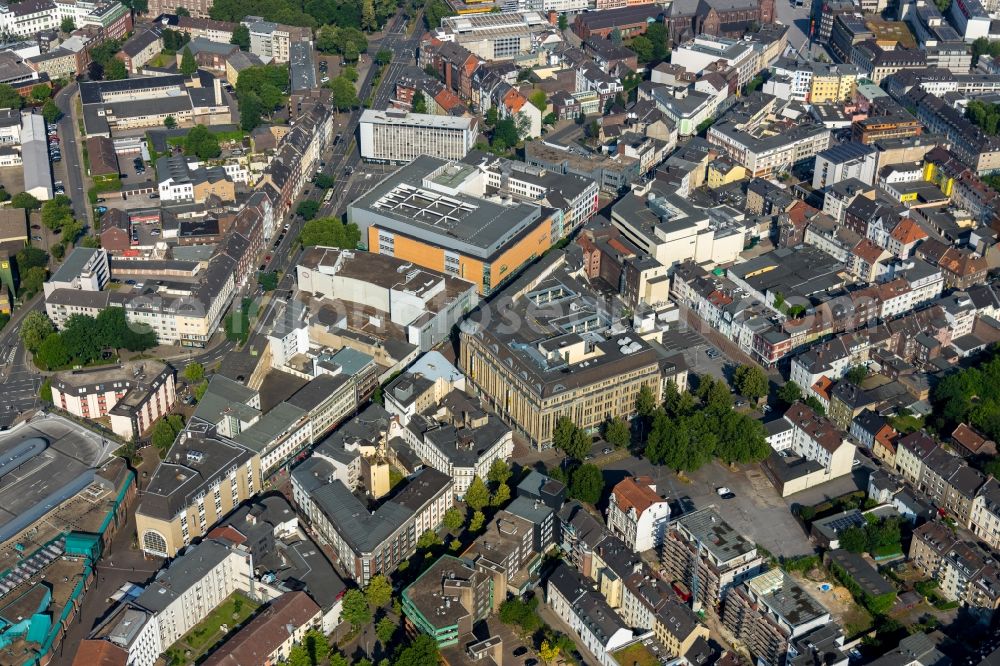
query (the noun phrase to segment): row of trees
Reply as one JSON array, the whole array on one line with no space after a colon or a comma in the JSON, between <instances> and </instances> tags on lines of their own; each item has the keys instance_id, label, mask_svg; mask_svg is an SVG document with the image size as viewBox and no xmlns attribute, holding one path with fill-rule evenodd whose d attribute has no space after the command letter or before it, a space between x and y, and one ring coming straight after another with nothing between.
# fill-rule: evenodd
<instances>
[{"instance_id":1,"label":"row of trees","mask_svg":"<svg viewBox=\"0 0 1000 666\"><path fill-rule=\"evenodd\" d=\"M993 136L997 135L1000 130L1000 105L993 103L976 100L970 100L967 104L965 113L966 117L987 134Z\"/></svg>"},{"instance_id":2,"label":"row of trees","mask_svg":"<svg viewBox=\"0 0 1000 666\"><path fill-rule=\"evenodd\" d=\"M340 55L348 62L356 62L359 58L360 54L365 52L368 47L368 40L362 31L355 27L340 27L336 25L325 25L317 31L315 43L317 49L324 53Z\"/></svg>"},{"instance_id":3,"label":"row of trees","mask_svg":"<svg viewBox=\"0 0 1000 666\"><path fill-rule=\"evenodd\" d=\"M15 259L20 277L19 294L25 300L29 299L35 294L39 292L48 275L47 267L49 256L46 252L38 248L28 246L16 252Z\"/></svg>"},{"instance_id":4,"label":"row of trees","mask_svg":"<svg viewBox=\"0 0 1000 666\"><path fill-rule=\"evenodd\" d=\"M376 31L395 13L397 7L396 0L306 0L302 2L290 0L216 0L208 13L212 19L239 23L247 15L261 16L266 20L295 26L314 27L330 24Z\"/></svg>"},{"instance_id":5,"label":"row of trees","mask_svg":"<svg viewBox=\"0 0 1000 666\"><path fill-rule=\"evenodd\" d=\"M105 350L126 349L130 351L143 351L156 345L157 341L155 333L136 324L131 324L127 321L124 309L120 307L109 307L94 317L86 315L71 315L61 332L56 332L55 327L45 314L40 312L31 312L23 319L20 335L25 347L33 354L36 365L44 370L52 370L64 367L89 364L99 360Z\"/></svg>"}]
</instances>

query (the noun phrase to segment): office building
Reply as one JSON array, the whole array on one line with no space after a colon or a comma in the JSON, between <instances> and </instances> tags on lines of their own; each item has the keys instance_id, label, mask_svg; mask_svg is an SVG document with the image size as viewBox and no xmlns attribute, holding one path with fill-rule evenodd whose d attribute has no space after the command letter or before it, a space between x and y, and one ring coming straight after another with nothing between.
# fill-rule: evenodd
<instances>
[{"instance_id":1,"label":"office building","mask_svg":"<svg viewBox=\"0 0 1000 666\"><path fill-rule=\"evenodd\" d=\"M458 160L466 156L477 140L479 130L477 118L471 117L457 117L442 115L420 114L397 110L380 110L366 109L362 114L359 127L361 157L365 160L393 164L405 164L423 155L449 160Z\"/></svg>"},{"instance_id":2,"label":"office building","mask_svg":"<svg viewBox=\"0 0 1000 666\"><path fill-rule=\"evenodd\" d=\"M601 297L566 269L564 253L552 253L533 267L487 308L480 309L460 325L461 367L477 393L485 399L486 404L538 448L550 448L557 421L564 416L588 431L596 431L609 417L633 415L636 397L644 386L657 398L661 395L664 381L660 365L666 361L634 331L612 324ZM532 326L505 326L500 323L510 317L532 322Z\"/></svg>"},{"instance_id":3,"label":"office building","mask_svg":"<svg viewBox=\"0 0 1000 666\"><path fill-rule=\"evenodd\" d=\"M481 295L492 293L501 283L517 274L522 266L540 256L559 238L557 226L550 211L538 205L515 201L499 202L463 193L461 189L467 174L476 171L474 167L422 155L384 179L350 205L347 214L350 221L357 224L372 253L385 254L416 265L468 280L476 285Z\"/></svg>"},{"instance_id":4,"label":"office building","mask_svg":"<svg viewBox=\"0 0 1000 666\"><path fill-rule=\"evenodd\" d=\"M543 33L555 32L547 17L541 11L526 11L524 12L508 12L450 16L442 19L440 28L431 31L431 36L440 42L452 42L467 49L472 54L486 61L512 60L530 53L534 50ZM558 36L554 36L555 43L561 40Z\"/></svg>"}]
</instances>

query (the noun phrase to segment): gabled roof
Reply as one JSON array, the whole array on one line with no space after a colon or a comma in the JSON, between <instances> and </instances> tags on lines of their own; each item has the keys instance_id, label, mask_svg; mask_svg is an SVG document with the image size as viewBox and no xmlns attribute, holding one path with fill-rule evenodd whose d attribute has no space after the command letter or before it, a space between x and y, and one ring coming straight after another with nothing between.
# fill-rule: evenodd
<instances>
[{"instance_id":1,"label":"gabled roof","mask_svg":"<svg viewBox=\"0 0 1000 666\"><path fill-rule=\"evenodd\" d=\"M614 487L612 493L614 501L621 510L627 513L630 509L634 509L637 516L641 516L644 511L654 504L665 501L646 484L637 482L634 477L626 477Z\"/></svg>"}]
</instances>

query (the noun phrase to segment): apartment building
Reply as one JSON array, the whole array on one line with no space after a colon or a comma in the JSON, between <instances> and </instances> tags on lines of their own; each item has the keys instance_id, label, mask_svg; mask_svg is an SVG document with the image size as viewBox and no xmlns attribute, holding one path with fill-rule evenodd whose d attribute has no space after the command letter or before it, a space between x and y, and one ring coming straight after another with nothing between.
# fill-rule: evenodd
<instances>
[{"instance_id":1,"label":"apartment building","mask_svg":"<svg viewBox=\"0 0 1000 666\"><path fill-rule=\"evenodd\" d=\"M155 614L149 611L130 604L120 604L96 627L86 640L82 641L73 662L73 666L86 666L93 663L96 654L106 650L125 655L124 663L134 666L153 666L165 649L161 642L159 625Z\"/></svg>"},{"instance_id":2,"label":"apartment building","mask_svg":"<svg viewBox=\"0 0 1000 666\"><path fill-rule=\"evenodd\" d=\"M126 440L136 440L150 429L155 421L169 413L175 401L175 371L170 365L153 360L128 362L114 367L70 371L58 373L52 377L52 396L54 405L78 417L96 420L108 415L112 431Z\"/></svg>"},{"instance_id":3,"label":"apartment building","mask_svg":"<svg viewBox=\"0 0 1000 666\"><path fill-rule=\"evenodd\" d=\"M203 422L193 421L179 436L150 479L136 512L136 527L140 550L157 557L174 557L178 551L196 539L205 536L213 525L242 502L256 495L262 488L260 457Z\"/></svg>"},{"instance_id":4,"label":"apartment building","mask_svg":"<svg viewBox=\"0 0 1000 666\"><path fill-rule=\"evenodd\" d=\"M896 461L897 468L906 480L919 490L927 494L938 508L951 514L964 528L972 525L974 512L981 520L986 518L981 512L985 504L979 497L987 483L987 477L967 463L964 458L955 455L924 433L918 432L903 437L897 442Z\"/></svg>"},{"instance_id":5,"label":"apartment building","mask_svg":"<svg viewBox=\"0 0 1000 666\"><path fill-rule=\"evenodd\" d=\"M454 493L457 498L462 498L475 477L485 479L493 462L497 460L509 461L513 448L512 431L497 416L482 409L477 400L457 390L452 390L420 412L411 416L402 432L402 440L425 464L438 470L455 480ZM421 390L435 392L434 384L419 377L409 377L402 375L387 386L385 391L399 397L400 393L409 391L411 400L420 400L416 393Z\"/></svg>"},{"instance_id":6,"label":"apartment building","mask_svg":"<svg viewBox=\"0 0 1000 666\"><path fill-rule=\"evenodd\" d=\"M674 46L670 54L670 63L681 66L689 73L699 75L710 65L720 61L728 67L732 67L738 71L737 86L741 91L760 69L756 51L751 42L703 34Z\"/></svg>"},{"instance_id":7,"label":"apartment building","mask_svg":"<svg viewBox=\"0 0 1000 666\"><path fill-rule=\"evenodd\" d=\"M990 477L979 490L973 500L970 515L970 529L976 537L987 544L991 549L1000 550L1000 482Z\"/></svg>"},{"instance_id":8,"label":"apartment building","mask_svg":"<svg viewBox=\"0 0 1000 666\"><path fill-rule=\"evenodd\" d=\"M914 530L908 555L909 559L927 575L937 581L940 593L948 599L957 601L984 624L990 624L1000 606L1000 567L997 563L996 555L968 537L967 533L960 531L956 533L945 524L936 521L923 524Z\"/></svg>"},{"instance_id":9,"label":"apartment building","mask_svg":"<svg viewBox=\"0 0 1000 666\"><path fill-rule=\"evenodd\" d=\"M831 625L836 627L829 612L803 588L778 567L729 589L722 620L728 631L747 648L758 664L781 666L791 662L799 652L795 643L797 639L809 644L808 636L813 632ZM840 635L840 645L844 641Z\"/></svg>"},{"instance_id":10,"label":"apartment building","mask_svg":"<svg viewBox=\"0 0 1000 666\"><path fill-rule=\"evenodd\" d=\"M73 249L60 266L43 285L43 292L47 298L57 290L62 289L95 292L103 290L106 286L110 278L110 270L107 252L99 248L95 249L78 247Z\"/></svg>"},{"instance_id":11,"label":"apartment building","mask_svg":"<svg viewBox=\"0 0 1000 666\"><path fill-rule=\"evenodd\" d=\"M121 49L115 56L124 63L128 71L133 74L137 74L146 64L162 51L163 47L162 32L157 26L143 30L138 31L122 44Z\"/></svg>"},{"instance_id":12,"label":"apartment building","mask_svg":"<svg viewBox=\"0 0 1000 666\"><path fill-rule=\"evenodd\" d=\"M607 524L610 532L618 536L635 552L642 552L656 548L662 544L669 520L670 514L669 504L657 494L650 478L640 478L628 477L615 485L610 496L607 514Z\"/></svg>"},{"instance_id":13,"label":"apartment building","mask_svg":"<svg viewBox=\"0 0 1000 666\"><path fill-rule=\"evenodd\" d=\"M696 611L701 608L717 609L730 588L756 575L764 566L764 558L758 553L756 545L734 530L712 507L689 513L670 523L662 548L662 560L667 576L691 590L693 607Z\"/></svg>"},{"instance_id":14,"label":"apartment building","mask_svg":"<svg viewBox=\"0 0 1000 666\"><path fill-rule=\"evenodd\" d=\"M479 133L478 120L473 117L456 117L441 115L420 114L391 109L383 111L367 109L361 115L359 130L361 155L364 160L394 164L405 164L423 155L449 160L459 160L465 157L475 144Z\"/></svg>"},{"instance_id":15,"label":"apartment building","mask_svg":"<svg viewBox=\"0 0 1000 666\"><path fill-rule=\"evenodd\" d=\"M493 594L492 584L494 577L491 572L475 566L465 559L444 555L437 560L401 592L401 602L404 615L416 630L433 638L441 649L471 640L473 625L487 617L492 610Z\"/></svg>"},{"instance_id":16,"label":"apartment building","mask_svg":"<svg viewBox=\"0 0 1000 666\"><path fill-rule=\"evenodd\" d=\"M184 156L163 156L156 161L156 172L159 180L158 189L161 202L182 202L202 204L210 197L215 197L221 202L231 202L235 200L235 184L224 168L220 166L203 167L199 161L189 162Z\"/></svg>"},{"instance_id":17,"label":"apartment building","mask_svg":"<svg viewBox=\"0 0 1000 666\"><path fill-rule=\"evenodd\" d=\"M153 614L155 623L159 631L159 642L164 651L205 618L236 591L255 598L253 559L245 548L214 539L209 539L189 549L158 572L154 579L134 601L134 605Z\"/></svg>"},{"instance_id":18,"label":"apartment building","mask_svg":"<svg viewBox=\"0 0 1000 666\"><path fill-rule=\"evenodd\" d=\"M288 63L291 59L292 44L302 42L312 43L312 32L309 28L285 25L263 20L261 17L247 16L240 23L248 27L250 35L250 53L257 56L265 63Z\"/></svg>"},{"instance_id":19,"label":"apartment building","mask_svg":"<svg viewBox=\"0 0 1000 666\"><path fill-rule=\"evenodd\" d=\"M538 205L514 201L497 203L484 197L467 194L463 191L465 176L476 171L471 165L449 162L429 156L420 156L380 182L348 207L348 219L357 225L368 245L369 252L388 255L420 266L464 279L476 284L481 295L488 295L497 289L500 284L516 275L522 266L543 254L558 238L559 228L550 212Z\"/></svg>"},{"instance_id":20,"label":"apartment building","mask_svg":"<svg viewBox=\"0 0 1000 666\"><path fill-rule=\"evenodd\" d=\"M454 499L454 481L434 468L424 468L410 478L402 488L372 511L340 481L313 476L301 466L292 471L293 498L318 535L332 547L342 568L360 585L367 585L374 575L391 573L401 561L408 559L415 551L417 538L426 531L439 526L446 510L452 506Z\"/></svg>"},{"instance_id":21,"label":"apartment building","mask_svg":"<svg viewBox=\"0 0 1000 666\"><path fill-rule=\"evenodd\" d=\"M783 421L770 427L768 442L777 455L768 460L766 468L772 481L783 497L851 473L856 447L848 434L838 429L832 421L815 413L811 408L802 403L796 403L786 411Z\"/></svg>"},{"instance_id":22,"label":"apartment building","mask_svg":"<svg viewBox=\"0 0 1000 666\"><path fill-rule=\"evenodd\" d=\"M799 124L789 127L779 127L772 123L765 123L755 127L746 123L724 120L710 127L707 137L710 144L719 147L737 163L745 167L751 177L769 177L774 174L791 169L794 165L813 159L816 154L829 148L831 139L831 131L821 124Z\"/></svg>"},{"instance_id":23,"label":"apartment building","mask_svg":"<svg viewBox=\"0 0 1000 666\"><path fill-rule=\"evenodd\" d=\"M943 134L951 142L951 151L977 173L991 173L1000 169L1000 139L988 135L963 115L962 111L952 106L944 99L933 94L914 89L904 97L905 102L915 106L917 119L926 126L928 132Z\"/></svg>"},{"instance_id":24,"label":"apartment building","mask_svg":"<svg viewBox=\"0 0 1000 666\"><path fill-rule=\"evenodd\" d=\"M583 643L596 657L600 666L617 666L618 662L611 654L634 640L634 634L603 597L591 587L590 581L564 563L560 563L546 582L546 602L557 615L579 634Z\"/></svg>"},{"instance_id":25,"label":"apartment building","mask_svg":"<svg viewBox=\"0 0 1000 666\"><path fill-rule=\"evenodd\" d=\"M460 325L461 367L478 395L502 418L539 449L550 448L556 422L564 416L588 431L596 431L607 418L617 416L627 417L634 413L636 397L643 386L660 397L664 381L659 354L631 329L615 332L601 301L585 282L571 275L564 266L565 254L551 252L542 262L535 265L488 308L482 308ZM536 323L532 328L498 325L501 311L504 318L515 317Z\"/></svg>"},{"instance_id":26,"label":"apartment building","mask_svg":"<svg viewBox=\"0 0 1000 666\"><path fill-rule=\"evenodd\" d=\"M281 595L266 606L245 625L224 641L221 646L214 649L204 662L205 666L230 666L253 663L274 664L287 660L294 645L305 642L308 631L320 628L321 608L303 591L291 591Z\"/></svg>"},{"instance_id":27,"label":"apartment building","mask_svg":"<svg viewBox=\"0 0 1000 666\"><path fill-rule=\"evenodd\" d=\"M812 183L814 189L819 190L837 183L851 179L856 179L870 186L874 184L878 157L878 152L873 146L851 142L836 145L821 152L816 155Z\"/></svg>"}]
</instances>

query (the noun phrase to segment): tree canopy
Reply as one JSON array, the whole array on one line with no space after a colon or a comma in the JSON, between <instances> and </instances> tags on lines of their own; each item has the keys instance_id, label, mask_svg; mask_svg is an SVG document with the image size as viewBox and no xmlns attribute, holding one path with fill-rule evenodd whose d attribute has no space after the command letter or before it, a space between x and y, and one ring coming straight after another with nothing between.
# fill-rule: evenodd
<instances>
[{"instance_id":1,"label":"tree canopy","mask_svg":"<svg viewBox=\"0 0 1000 666\"><path fill-rule=\"evenodd\" d=\"M568 490L569 496L591 504L596 504L601 498L604 488L604 480L600 469L593 464L583 464L574 470L571 474Z\"/></svg>"},{"instance_id":2,"label":"tree canopy","mask_svg":"<svg viewBox=\"0 0 1000 666\"><path fill-rule=\"evenodd\" d=\"M250 47L250 32L248 26L241 24L234 29L230 42L231 44L236 45L243 51L248 51Z\"/></svg>"},{"instance_id":3,"label":"tree canopy","mask_svg":"<svg viewBox=\"0 0 1000 666\"><path fill-rule=\"evenodd\" d=\"M306 222L303 226L299 239L303 246L322 246L355 249L361 240L357 225L352 223L346 224L335 218L320 218Z\"/></svg>"},{"instance_id":4,"label":"tree canopy","mask_svg":"<svg viewBox=\"0 0 1000 666\"><path fill-rule=\"evenodd\" d=\"M344 111L358 107L360 103L354 84L347 77L340 75L332 80L329 84L332 91L331 96L331 102L337 110Z\"/></svg>"},{"instance_id":5,"label":"tree canopy","mask_svg":"<svg viewBox=\"0 0 1000 666\"><path fill-rule=\"evenodd\" d=\"M97 317L77 314L70 317L61 332L48 334L35 352L35 362L42 369L55 369L69 365L86 365L98 360L105 349L127 349L131 351L142 351L156 345L157 341L155 331L143 329L140 325L128 322L123 307L109 307L99 313Z\"/></svg>"},{"instance_id":6,"label":"tree canopy","mask_svg":"<svg viewBox=\"0 0 1000 666\"><path fill-rule=\"evenodd\" d=\"M766 396L768 393L768 380L767 376L759 366L753 365L741 365L736 370L734 374L734 385L738 392L744 396L749 400L754 401Z\"/></svg>"},{"instance_id":7,"label":"tree canopy","mask_svg":"<svg viewBox=\"0 0 1000 666\"><path fill-rule=\"evenodd\" d=\"M342 604L341 619L351 624L355 630L367 624L371 621L371 610L363 592L357 589L351 589L346 592L342 599Z\"/></svg>"},{"instance_id":8,"label":"tree canopy","mask_svg":"<svg viewBox=\"0 0 1000 666\"><path fill-rule=\"evenodd\" d=\"M19 109L23 107L25 102L24 98L13 87L8 84L0 84L0 108L8 108Z\"/></svg>"},{"instance_id":9,"label":"tree canopy","mask_svg":"<svg viewBox=\"0 0 1000 666\"><path fill-rule=\"evenodd\" d=\"M199 124L192 128L185 137L183 147L185 155L194 155L201 159L212 159L221 156L221 148L219 142L218 137L210 131L203 125Z\"/></svg>"},{"instance_id":10,"label":"tree canopy","mask_svg":"<svg viewBox=\"0 0 1000 666\"><path fill-rule=\"evenodd\" d=\"M577 460L582 460L590 450L591 444L591 438L587 433L578 427L568 418L564 416L557 420L553 433L553 443L555 447L563 451L568 456Z\"/></svg>"},{"instance_id":11,"label":"tree canopy","mask_svg":"<svg viewBox=\"0 0 1000 666\"><path fill-rule=\"evenodd\" d=\"M246 131L252 130L261 123L263 117L268 116L286 104L287 100L285 93L288 83L288 68L284 65L270 64L250 67L240 73L235 90L241 116L241 128Z\"/></svg>"},{"instance_id":12,"label":"tree canopy","mask_svg":"<svg viewBox=\"0 0 1000 666\"><path fill-rule=\"evenodd\" d=\"M612 418L605 424L604 435L605 439L616 448L625 448L630 444L631 436L631 427L627 421L619 417Z\"/></svg>"},{"instance_id":13,"label":"tree canopy","mask_svg":"<svg viewBox=\"0 0 1000 666\"><path fill-rule=\"evenodd\" d=\"M950 373L937 384L932 393L932 403L934 407L933 423L939 432L951 432L958 423L967 423L995 442L1000 436L1000 354L997 346L990 349L988 360L982 363Z\"/></svg>"},{"instance_id":14,"label":"tree canopy","mask_svg":"<svg viewBox=\"0 0 1000 666\"><path fill-rule=\"evenodd\" d=\"M476 475L466 491L464 498L465 504L475 511L480 511L489 504L490 498L489 491L484 482Z\"/></svg>"}]
</instances>

